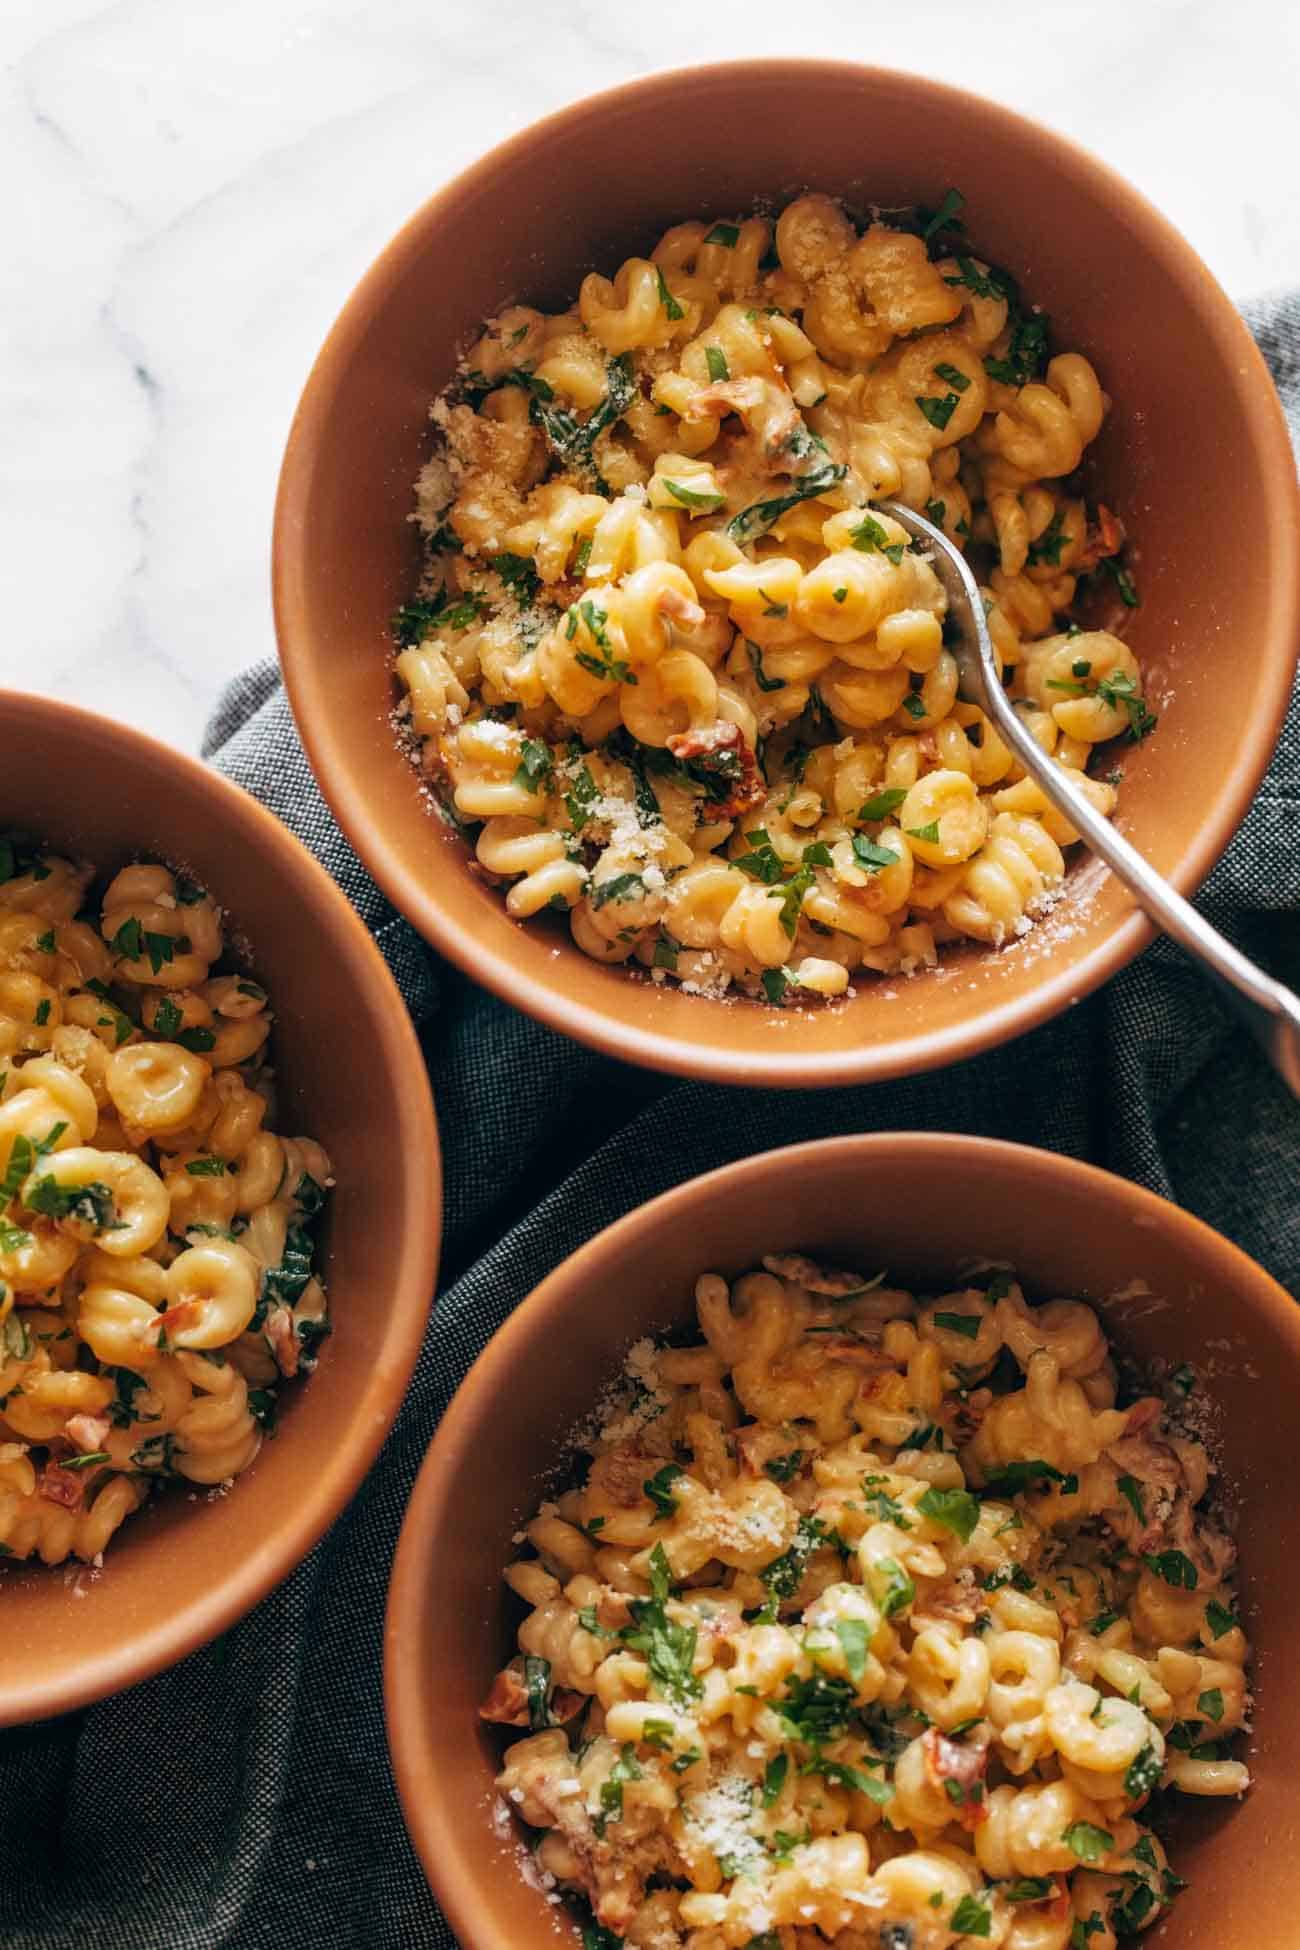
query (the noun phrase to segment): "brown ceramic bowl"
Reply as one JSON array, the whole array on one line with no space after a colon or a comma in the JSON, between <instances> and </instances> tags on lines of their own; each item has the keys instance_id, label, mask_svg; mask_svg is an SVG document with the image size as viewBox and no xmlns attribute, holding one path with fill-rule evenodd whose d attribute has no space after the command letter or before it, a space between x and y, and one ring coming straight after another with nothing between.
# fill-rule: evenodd
<instances>
[{"instance_id":1,"label":"brown ceramic bowl","mask_svg":"<svg viewBox=\"0 0 1300 1950\"><path fill-rule=\"evenodd\" d=\"M1052 315L1060 343L1088 353L1117 402L1090 465L1095 493L1125 516L1142 600L1130 630L1162 719L1158 736L1126 753L1120 822L1156 866L1186 892L1202 880L1246 810L1277 738L1299 638L1296 477L1285 425L1268 374L1237 312L1186 243L1134 190L1083 150L994 104L918 77L834 63L771 60L661 74L575 104L501 146L426 203L360 282L318 357L291 431L279 489L274 546L276 617L287 686L309 758L339 820L387 895L433 944L481 983L565 1033L638 1064L725 1081L806 1086L881 1078L951 1062L1032 1027L1095 987L1147 944L1152 932L1116 881L1077 867L1050 927L999 953L971 946L905 983L865 979L853 1003L798 1011L702 1001L586 959L556 916L521 927L508 919L499 895L466 874L467 847L434 816L394 743L388 619L417 574L411 483L427 451L427 410L482 320L512 297L563 309L590 268L609 270L686 216L720 217L811 188L882 204L937 203L949 183L965 191L971 238Z\"/></svg>"},{"instance_id":2,"label":"brown ceramic bowl","mask_svg":"<svg viewBox=\"0 0 1300 1950\"><path fill-rule=\"evenodd\" d=\"M0 827L18 827L113 871L135 857L166 857L209 887L229 913L273 999L281 1131L311 1133L327 1146L337 1175L323 1235L333 1331L314 1375L282 1390L278 1431L227 1496L189 1500L183 1488L160 1494L116 1534L100 1572L11 1565L0 1572L0 1725L40 1718L80 1706L137 1682L177 1660L234 1623L289 1573L356 1492L397 1412L417 1354L436 1283L442 1179L436 1127L421 1055L403 1003L370 936L327 874L266 809L215 773L126 727L51 700L0 691Z\"/></svg>"},{"instance_id":3,"label":"brown ceramic bowl","mask_svg":"<svg viewBox=\"0 0 1300 1950\"><path fill-rule=\"evenodd\" d=\"M1136 1356L1212 1361L1216 1430L1225 1479L1240 1492L1239 1537L1246 1623L1255 1643L1258 1700L1251 1760L1257 1783L1242 1803L1190 1804L1179 1814L1170 1857L1192 1886L1152 1938L1169 1950L1212 1944L1293 1950L1300 1879L1290 1844L1300 1808L1293 1758L1300 1735L1300 1694L1289 1679L1300 1595L1300 1553L1287 1547L1289 1490L1294 1473L1294 1398L1300 1382L1300 1310L1271 1278L1228 1241L1173 1205L1097 1169L1056 1154L965 1136L885 1133L801 1145L733 1164L657 1198L589 1241L533 1292L492 1340L453 1399L415 1485L396 1556L386 1627L386 1705L391 1752L407 1826L433 1888L465 1950L576 1943L579 1936L521 1876L519 1841L494 1820L500 1741L475 1712L492 1676L513 1652L518 1607L499 1580L521 1520L531 1514L566 1441L641 1334L693 1319L693 1281L706 1268L734 1276L770 1251L800 1249L935 1290L978 1256L1014 1263L1032 1296L1077 1295L1098 1305L1118 1346Z\"/></svg>"}]
</instances>

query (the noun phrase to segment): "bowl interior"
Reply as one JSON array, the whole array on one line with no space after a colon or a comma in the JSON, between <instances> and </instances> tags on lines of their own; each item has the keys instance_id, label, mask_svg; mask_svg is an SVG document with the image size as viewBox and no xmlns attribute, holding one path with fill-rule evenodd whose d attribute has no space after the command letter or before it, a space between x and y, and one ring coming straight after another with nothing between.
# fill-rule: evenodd
<instances>
[{"instance_id":1,"label":"bowl interior","mask_svg":"<svg viewBox=\"0 0 1300 1950\"><path fill-rule=\"evenodd\" d=\"M736 1274L772 1250L798 1248L938 1291L978 1256L1013 1262L1033 1297L1078 1296L1097 1304L1117 1345L1140 1359L1161 1355L1193 1361L1215 1406L1213 1427L1225 1477L1241 1496L1237 1532L1247 1628L1254 1640L1257 1704L1250 1758L1256 1785L1242 1803L1188 1804L1177 1812L1169 1854L1191 1886L1153 1937L1169 1950L1247 1942L1259 1950L1293 1945L1300 1875L1288 1844L1298 1810L1292 1758L1300 1729L1300 1697L1288 1678L1300 1592L1300 1554L1284 1549L1277 1505L1293 1463L1290 1407L1300 1369L1300 1316L1286 1294L1236 1248L1174 1207L1088 1166L1020 1147L952 1136L878 1134L774 1152L686 1184L599 1235L545 1282L496 1337L461 1389L426 1460L405 1522L390 1599L386 1681L390 1739L408 1828L453 1927L479 1950L578 1937L521 1875L519 1837L494 1817L493 1778L502 1744L475 1711L494 1672L513 1653L518 1604L499 1581L520 1521L530 1515L566 1440L641 1333L693 1318L692 1286L703 1269Z\"/></svg>"},{"instance_id":2,"label":"bowl interior","mask_svg":"<svg viewBox=\"0 0 1300 1950\"><path fill-rule=\"evenodd\" d=\"M558 308L572 301L583 273L648 249L666 226L690 216L723 217L815 187L859 204L937 203L949 183L963 189L971 244L1011 271L1052 318L1055 345L1088 353L1116 404L1090 461L1091 491L1124 516L1142 605L1125 619L1161 720L1158 736L1125 751L1120 820L1157 867L1186 888L1207 872L1245 808L1267 761L1288 691L1297 635L1294 466L1271 382L1243 324L1193 252L1135 192L1073 146L989 103L914 77L823 63L765 62L655 77L556 115L494 152L423 207L358 288L316 364L290 438L276 517L276 615L289 692L317 775L355 845L399 909L479 980L558 1027L634 1061L750 1082L829 1082L910 1071L969 1053L1063 1007L1131 955L1147 934L1116 882L1083 866L1048 924L999 954L970 946L904 983L864 977L855 1000L833 1008L778 1012L741 1004L710 1004L587 960L556 917L523 929L508 919L498 895L465 874L466 847L433 814L393 741L387 621L416 572L411 483L428 449L428 408L481 319L514 297ZM1206 520L1205 483L1218 476L1230 455L1232 488ZM690 127L690 140L664 142L667 127ZM1245 560L1269 567L1242 577Z\"/></svg>"},{"instance_id":3,"label":"bowl interior","mask_svg":"<svg viewBox=\"0 0 1300 1950\"><path fill-rule=\"evenodd\" d=\"M228 1495L181 1488L162 1494L124 1525L110 1546L103 1571L10 1566L0 1573L6 1652L0 1663L0 1724L41 1717L117 1690L180 1656L236 1619L293 1567L359 1484L397 1410L419 1346L436 1276L440 1198L437 1138L423 1065L405 1010L377 950L328 877L259 805L215 775L124 728L58 704L5 694L0 700L5 758L0 771L0 827L17 826L113 871L133 857L164 857L213 890L271 995L280 1104L276 1130L315 1135L330 1153L337 1181L323 1239L333 1327L314 1376L282 1389L278 1430Z\"/></svg>"}]
</instances>

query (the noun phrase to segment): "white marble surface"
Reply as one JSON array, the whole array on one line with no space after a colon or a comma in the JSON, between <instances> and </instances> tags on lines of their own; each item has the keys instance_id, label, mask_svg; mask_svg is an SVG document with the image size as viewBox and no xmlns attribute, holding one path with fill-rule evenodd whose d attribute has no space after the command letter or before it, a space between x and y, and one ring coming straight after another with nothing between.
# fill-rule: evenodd
<instances>
[{"instance_id":1,"label":"white marble surface","mask_svg":"<svg viewBox=\"0 0 1300 1950\"><path fill-rule=\"evenodd\" d=\"M1141 187L1186 233L1237 298L1300 279L1300 205L1293 185L1300 11L1274 0L1007 0L977 8L962 0L873 8L859 0L751 1L469 0L0 0L0 136L7 222L0 258L0 682L39 689L119 716L191 750L224 679L273 647L268 588L269 530L278 459L301 384L331 319L370 259L428 191L503 136L571 98L660 67L750 53L818 53L914 68L1001 98L1086 143Z\"/></svg>"}]
</instances>

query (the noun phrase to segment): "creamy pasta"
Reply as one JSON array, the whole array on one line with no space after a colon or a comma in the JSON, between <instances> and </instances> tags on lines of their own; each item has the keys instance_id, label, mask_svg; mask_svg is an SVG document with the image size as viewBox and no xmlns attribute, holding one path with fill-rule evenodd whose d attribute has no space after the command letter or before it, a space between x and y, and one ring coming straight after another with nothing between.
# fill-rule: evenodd
<instances>
[{"instance_id":1,"label":"creamy pasta","mask_svg":"<svg viewBox=\"0 0 1300 1950\"><path fill-rule=\"evenodd\" d=\"M1087 774L1095 748L1154 726L1121 621L1138 597L1118 558L1125 532L1110 509L1087 506L1076 471L1110 404L1087 358L1050 347L1048 320L1024 304L1007 274L967 252L953 192L929 221L855 223L826 195L801 196L777 217L676 225L648 256L584 279L575 307L556 316L514 304L492 321L434 411L435 451L417 485L428 559L420 594L394 618L403 718L438 794L473 841L476 866L520 921L558 909L584 952L713 994L735 987L773 1002L846 993L853 971L904 972L932 963L946 941L1013 941L1059 888L1075 833L1013 758L979 708L959 697L941 587L927 554L873 503L897 495L972 554L1009 692L1030 731L1100 811L1112 810L1117 772Z\"/></svg>"},{"instance_id":2,"label":"creamy pasta","mask_svg":"<svg viewBox=\"0 0 1300 1950\"><path fill-rule=\"evenodd\" d=\"M311 1225L331 1182L328 1156L311 1138L281 1138L264 1126L274 1109L273 1074L266 1061L271 1019L266 990L236 968L222 973L223 915L209 894L158 864L128 865L107 884L97 914L88 910L93 868L0 833L0 1557L59 1563L71 1555L97 1563L115 1531L164 1479L220 1487L251 1464L274 1417L279 1380L311 1368L328 1327L324 1292L313 1272Z\"/></svg>"},{"instance_id":3,"label":"creamy pasta","mask_svg":"<svg viewBox=\"0 0 1300 1950\"><path fill-rule=\"evenodd\" d=\"M546 1884L591 1905L587 1944L659 1950L816 1950L942 1950L970 1938L1010 1950L1105 1950L1159 1918L1180 1886L1152 1824L1161 1790L1232 1797L1250 1784L1227 1744L1248 1719L1247 1645L1233 1593L1234 1544L1204 1504L1213 1466L1189 1422L1190 1368L1118 1406L1117 1372L1096 1313L1070 1298L1033 1306L1005 1272L932 1300L786 1254L734 1282L706 1273L695 1287L700 1338L634 1347L626 1380L584 1436L586 1475L528 1522L505 1580L526 1606L515 1657L492 1684L483 1718L528 1731L507 1749L497 1785L534 1836L536 1866Z\"/></svg>"}]
</instances>

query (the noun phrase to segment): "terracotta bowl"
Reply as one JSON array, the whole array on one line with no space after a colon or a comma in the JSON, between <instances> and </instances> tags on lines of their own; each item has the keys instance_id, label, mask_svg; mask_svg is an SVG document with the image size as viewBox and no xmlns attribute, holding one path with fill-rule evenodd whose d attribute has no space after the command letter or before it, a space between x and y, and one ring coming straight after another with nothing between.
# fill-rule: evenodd
<instances>
[{"instance_id":1,"label":"terracotta bowl","mask_svg":"<svg viewBox=\"0 0 1300 1950\"><path fill-rule=\"evenodd\" d=\"M135 857L164 857L206 885L225 906L272 998L281 1131L310 1133L325 1144L337 1175L323 1235L332 1327L314 1376L283 1389L277 1432L226 1496L188 1498L183 1487L159 1495L126 1523L109 1546L102 1571L10 1565L0 1572L0 1725L33 1720L86 1704L158 1672L233 1624L290 1572L356 1492L398 1410L417 1354L435 1286L441 1207L441 1174L436 1126L423 1063L409 1018L381 956L343 895L297 841L258 803L214 773L123 726L50 700L0 691L0 828L17 827L114 871Z\"/></svg>"},{"instance_id":2,"label":"terracotta bowl","mask_svg":"<svg viewBox=\"0 0 1300 1950\"><path fill-rule=\"evenodd\" d=\"M639 1336L693 1318L693 1281L706 1268L734 1276L770 1251L800 1249L936 1290L977 1256L1013 1262L1032 1297L1079 1296L1098 1305L1118 1346L1142 1360L1159 1354L1203 1366L1212 1347L1214 1423L1225 1479L1241 1493L1238 1536L1247 1626L1255 1642L1258 1703L1251 1759L1257 1784L1242 1803L1189 1804L1180 1814L1169 1854L1191 1886L1153 1937L1166 1950L1251 1943L1252 1950L1293 1950L1300 1881L1290 1843L1300 1808L1293 1758L1300 1735L1300 1694L1289 1680L1300 1596L1300 1553L1286 1547L1288 1488L1294 1474L1294 1399L1300 1380L1300 1310L1272 1279L1226 1240L1175 1206L1094 1168L1054 1154L966 1136L886 1133L806 1144L753 1158L692 1181L638 1209L579 1249L521 1304L468 1374L443 1421L416 1483L397 1551L387 1617L385 1682L389 1740L406 1823L434 1891L466 1950L514 1950L520 1945L577 1943L577 1932L520 1875L520 1837L501 1830L493 1781L503 1743L475 1712L492 1676L512 1653L520 1608L499 1580L516 1529L533 1510L567 1440Z\"/></svg>"},{"instance_id":3,"label":"terracotta bowl","mask_svg":"<svg viewBox=\"0 0 1300 1950\"><path fill-rule=\"evenodd\" d=\"M724 1081L806 1086L888 1077L954 1061L1031 1027L1097 986L1151 938L1117 883L1079 866L1050 927L1000 953L972 946L906 983L864 979L852 1004L794 1012L695 998L586 959L557 916L522 927L508 919L499 895L466 874L467 847L432 814L392 736L389 619L417 574L411 483L428 450L428 406L483 320L512 298L563 309L590 268L608 270L687 216L722 217L811 187L865 202L937 204L950 183L964 190L971 239L1051 314L1060 343L1092 356L1116 404L1091 462L1092 491L1124 514L1142 600L1130 630L1162 721L1157 737L1126 753L1120 821L1156 866L1186 892L1204 877L1248 807L1278 733L1297 651L1297 503L1293 458L1271 380L1237 312L1181 237L1127 184L1067 141L989 102L917 77L834 63L774 60L664 73L576 104L502 145L426 203L360 282L316 361L292 428L280 484L273 549L276 614L286 682L308 755L340 822L388 896L438 949L499 995L570 1035L635 1063Z\"/></svg>"}]
</instances>

